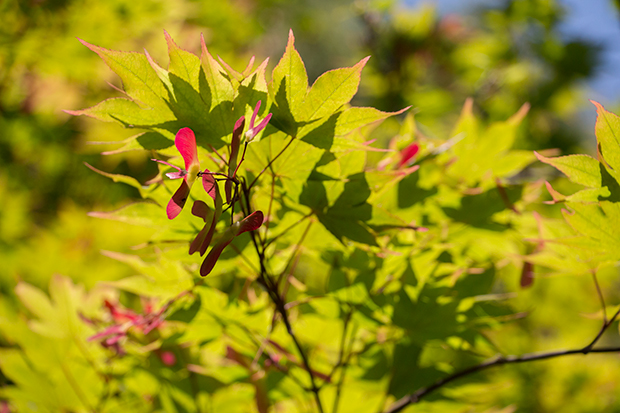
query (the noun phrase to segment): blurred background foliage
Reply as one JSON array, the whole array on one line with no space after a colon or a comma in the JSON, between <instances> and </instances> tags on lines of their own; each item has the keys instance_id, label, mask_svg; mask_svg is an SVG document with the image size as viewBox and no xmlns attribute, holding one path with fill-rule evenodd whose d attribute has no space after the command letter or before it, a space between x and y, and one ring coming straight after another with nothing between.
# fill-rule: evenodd
<instances>
[{"instance_id":1,"label":"blurred background foliage","mask_svg":"<svg viewBox=\"0 0 620 413\"><path fill-rule=\"evenodd\" d=\"M353 104L392 111L413 105L419 129L424 135L446 139L467 97L474 97L475 111L489 121L506 119L528 101L532 106L520 134L517 146L523 149L558 148L565 153L592 150L592 125L585 127L579 113L588 103L583 83L595 74L602 47L584 41L563 39L557 30L564 13L559 0L508 0L461 15L439 15L431 4L408 6L393 0L294 0L165 0L1 0L0 5L0 259L0 299L4 308L17 308L13 288L22 280L46 289L53 274L63 274L90 288L100 281L121 279L131 274L131 269L100 254L105 249L126 250L147 238L146 230L86 216L90 210L111 210L138 196L131 187L116 185L85 167L83 161L105 171L135 176L144 182L158 172L148 153L140 152L103 156L89 142L116 142L131 135L119 126L66 115L62 109L81 109L118 94L106 82L119 86L117 79L98 57L81 44L76 37L107 48L148 52L163 66L167 61L162 29L167 30L183 48L196 52L202 32L210 51L240 69L251 56L277 58L283 51L289 27L293 29L311 81L326 70L353 64L366 55L373 56L363 73L360 91ZM605 356L590 356L586 360L564 359L489 372L499 385L485 396L508 411L601 411L602 406L620 408L620 402L591 396L599 388L614 389L608 378L620 375L620 369ZM580 345L596 331L596 325L580 313L596 313L598 304L591 280L585 278L542 278L532 289L519 294L516 306L532 315L502 329L495 338L511 337L502 350L512 353ZM387 121L376 136L384 145L398 131L398 120ZM617 271L609 271L600 278L604 291L617 291ZM511 289L516 290L516 280L508 281ZM469 396L480 397L480 390Z\"/></svg>"}]
</instances>

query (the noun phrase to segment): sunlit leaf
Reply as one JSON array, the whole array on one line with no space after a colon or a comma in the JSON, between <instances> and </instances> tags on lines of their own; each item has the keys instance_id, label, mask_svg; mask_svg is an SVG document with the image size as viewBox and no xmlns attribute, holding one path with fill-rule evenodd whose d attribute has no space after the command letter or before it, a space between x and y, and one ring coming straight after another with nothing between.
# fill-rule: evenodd
<instances>
[{"instance_id":1,"label":"sunlit leaf","mask_svg":"<svg viewBox=\"0 0 620 413\"><path fill-rule=\"evenodd\" d=\"M304 109L301 120L308 121L328 116L337 111L340 107L349 102L356 93L359 84L361 71L369 58L365 58L353 67L333 70L325 73L318 78L312 86L304 100Z\"/></svg>"},{"instance_id":2,"label":"sunlit leaf","mask_svg":"<svg viewBox=\"0 0 620 413\"><path fill-rule=\"evenodd\" d=\"M600 169L601 165L597 160L587 155L570 155L562 157L550 158L544 156L536 153L537 158L541 161L555 167L562 172L573 182L590 187L601 187L601 173Z\"/></svg>"},{"instance_id":3,"label":"sunlit leaf","mask_svg":"<svg viewBox=\"0 0 620 413\"><path fill-rule=\"evenodd\" d=\"M597 119L595 129L601 155L610 171L610 174L616 178L616 181L620 182L620 119L617 115L607 111L598 102L591 101L597 108Z\"/></svg>"}]
</instances>

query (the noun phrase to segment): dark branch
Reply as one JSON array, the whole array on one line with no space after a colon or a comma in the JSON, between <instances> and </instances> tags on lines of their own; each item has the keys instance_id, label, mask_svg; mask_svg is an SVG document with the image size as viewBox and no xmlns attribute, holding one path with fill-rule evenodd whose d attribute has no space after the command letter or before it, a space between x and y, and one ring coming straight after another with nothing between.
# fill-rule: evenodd
<instances>
[{"instance_id":1,"label":"dark branch","mask_svg":"<svg viewBox=\"0 0 620 413\"><path fill-rule=\"evenodd\" d=\"M620 314L620 307L616 312L612 317L612 318L604 322L604 323L602 327L596 336L592 341L592 342L582 349L582 354L586 354L589 352L595 352L592 348L611 324L617 319Z\"/></svg>"},{"instance_id":2,"label":"dark branch","mask_svg":"<svg viewBox=\"0 0 620 413\"><path fill-rule=\"evenodd\" d=\"M301 357L305 369L308 373L312 392L319 412L323 413L323 409L319 394L320 390L316 383L313 371L310 366L310 362L308 356L298 340L288 317L286 306L285 298L280 295L277 282L269 273L266 266L266 262L264 240L257 240L254 231L250 231L249 233L259 259L260 267L260 271L257 282L265 288L275 306L276 310L280 315L288 333ZM250 195L250 191L252 186L258 177L258 175L250 186L246 186L245 181L241 181L241 187L244 197L245 203L241 206L245 208L244 214L251 214ZM274 160L285 150L283 149ZM285 148L292 142L292 138Z\"/></svg>"},{"instance_id":3,"label":"dark branch","mask_svg":"<svg viewBox=\"0 0 620 413\"><path fill-rule=\"evenodd\" d=\"M563 356L580 354L584 355L590 353L601 353L620 352L620 347L613 347L594 349L590 349L586 348L554 351L541 353L532 353L523 355L503 356L497 356L480 364L471 367L437 381L433 384L427 387L422 388L413 393L402 398L390 406L384 413L395 413L400 411L409 405L417 403L424 397L438 389L455 380L486 369L492 367L507 364L521 363L558 357Z\"/></svg>"}]
</instances>

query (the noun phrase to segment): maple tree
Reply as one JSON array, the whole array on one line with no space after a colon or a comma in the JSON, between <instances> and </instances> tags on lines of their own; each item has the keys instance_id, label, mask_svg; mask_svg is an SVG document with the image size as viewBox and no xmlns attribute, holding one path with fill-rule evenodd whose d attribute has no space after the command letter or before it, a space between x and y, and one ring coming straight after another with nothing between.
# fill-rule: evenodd
<instances>
[{"instance_id":1,"label":"maple tree","mask_svg":"<svg viewBox=\"0 0 620 413\"><path fill-rule=\"evenodd\" d=\"M267 60L255 66L253 58L242 72L213 57L202 40L200 57L178 47L166 32L170 63L165 70L147 53L120 52L81 42L100 56L122 80L124 96L108 99L88 109L68 111L139 131L116 151L149 150L160 169L157 176L145 183L128 176L90 169L135 188L143 199L114 211L94 212L91 216L154 229L152 238L137 252L104 252L109 257L129 265L137 274L85 291L64 277L53 278L49 297L27 283L19 283L17 295L34 316L27 329L26 322L0 326L21 348L0 350L0 368L16 384L5 393L19 409L31 403L51 411L173 411L268 411L271 406L288 411L400 411L441 389L454 408L466 404L451 396L447 384L493 366L578 354L620 351L618 347L594 347L619 315L609 316L604 294L596 285L602 308L603 325L585 347L537 354L500 355L486 332L517 316L493 283L521 274L521 286L532 286L532 266L596 277L599 270L620 260L616 229L619 219L620 119L597 104L599 160L583 155L555 157L514 148L517 130L530 108L527 104L506 121L485 124L474 115L473 100L467 100L453 132L445 140L421 135L407 107L394 113L350 105L368 57L355 65L323 73L311 86L291 31L284 54L267 80ZM514 178L537 159L558 168L573 182L588 188L566 197L546 183L553 202L566 204L561 221L538 213L543 184ZM387 150L374 146L369 134L380 122L396 115L406 116ZM122 294L143 300L143 314L123 309L118 303ZM31 336L42 336L53 343L47 360L43 360ZM33 380L37 369L47 369L46 377ZM204 254L212 247L202 264L192 253ZM183 207L191 199L191 212Z\"/></svg>"}]
</instances>

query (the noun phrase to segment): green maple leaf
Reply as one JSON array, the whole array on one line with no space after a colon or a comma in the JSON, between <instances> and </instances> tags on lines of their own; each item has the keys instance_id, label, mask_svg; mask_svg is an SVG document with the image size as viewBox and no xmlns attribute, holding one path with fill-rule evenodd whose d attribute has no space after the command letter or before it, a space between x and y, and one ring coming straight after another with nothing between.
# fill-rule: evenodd
<instances>
[{"instance_id":1,"label":"green maple leaf","mask_svg":"<svg viewBox=\"0 0 620 413\"><path fill-rule=\"evenodd\" d=\"M564 202L568 208L562 211L565 220L578 235L571 237L564 236L553 239L562 248L550 247L560 251L560 256L565 255L568 259L561 260L545 259L549 263L554 262L553 267L560 270L571 271L576 267L572 262L577 261L593 269L603 264L620 260L620 238L615 230L620 224L620 188L618 184L620 176L620 117L605 110L599 103L591 101L596 106L598 115L595 128L598 145L598 160L586 155L572 155L550 158L535 154L539 160L552 166L564 173L570 181L588 187L569 196L565 196L555 191L548 182L547 187L555 202ZM532 262L539 262L543 253L536 259Z\"/></svg>"}]
</instances>

